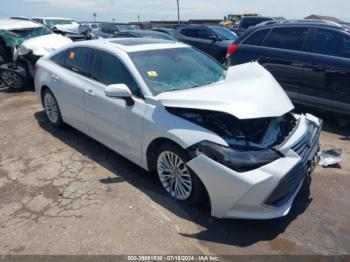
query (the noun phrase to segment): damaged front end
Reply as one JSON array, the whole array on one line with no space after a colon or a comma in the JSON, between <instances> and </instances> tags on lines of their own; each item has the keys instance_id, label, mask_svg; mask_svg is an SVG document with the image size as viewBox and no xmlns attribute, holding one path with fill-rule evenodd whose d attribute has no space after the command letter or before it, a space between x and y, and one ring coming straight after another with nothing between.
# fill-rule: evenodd
<instances>
[{"instance_id":1,"label":"damaged front end","mask_svg":"<svg viewBox=\"0 0 350 262\"><path fill-rule=\"evenodd\" d=\"M215 133L225 140L228 146L221 145L208 141L203 141L187 149L193 157L203 154L217 162L238 172L245 172L256 169L272 162L282 157L281 153L278 151L278 147L284 142L296 126L297 120L290 112L279 117L274 117L254 119L239 119L227 113L217 112L205 110L173 108L166 108L169 112L194 123Z\"/></svg>"}]
</instances>

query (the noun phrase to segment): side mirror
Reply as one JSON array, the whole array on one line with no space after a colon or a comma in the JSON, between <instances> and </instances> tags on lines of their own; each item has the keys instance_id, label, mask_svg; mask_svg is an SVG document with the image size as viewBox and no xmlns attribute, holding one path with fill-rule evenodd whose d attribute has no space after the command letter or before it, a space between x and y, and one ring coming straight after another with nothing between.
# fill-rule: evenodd
<instances>
[{"instance_id":1,"label":"side mirror","mask_svg":"<svg viewBox=\"0 0 350 262\"><path fill-rule=\"evenodd\" d=\"M208 37L213 41L215 42L221 40L219 38L213 35L213 36Z\"/></svg>"},{"instance_id":2,"label":"side mirror","mask_svg":"<svg viewBox=\"0 0 350 262\"><path fill-rule=\"evenodd\" d=\"M124 84L114 84L107 86L105 89L105 94L107 97L123 99L126 101L127 105L133 105L134 103L134 101L132 97L132 94L129 88Z\"/></svg>"}]
</instances>

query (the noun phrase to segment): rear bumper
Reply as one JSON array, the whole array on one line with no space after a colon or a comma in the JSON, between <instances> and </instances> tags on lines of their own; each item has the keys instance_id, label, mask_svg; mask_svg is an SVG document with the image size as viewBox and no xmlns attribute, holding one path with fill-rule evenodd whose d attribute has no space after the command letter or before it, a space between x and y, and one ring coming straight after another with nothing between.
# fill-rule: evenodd
<instances>
[{"instance_id":1,"label":"rear bumper","mask_svg":"<svg viewBox=\"0 0 350 262\"><path fill-rule=\"evenodd\" d=\"M279 149L284 157L258 169L243 173L239 173L230 169L203 155L200 155L187 163L190 168L198 175L204 184L208 192L211 203L211 210L212 216L220 218L268 219L282 217L288 214L292 205L293 201L300 189L307 173L311 171L313 162L319 148L319 137L322 124L320 120L310 115L300 116L298 127L283 146Z\"/></svg>"}]
</instances>

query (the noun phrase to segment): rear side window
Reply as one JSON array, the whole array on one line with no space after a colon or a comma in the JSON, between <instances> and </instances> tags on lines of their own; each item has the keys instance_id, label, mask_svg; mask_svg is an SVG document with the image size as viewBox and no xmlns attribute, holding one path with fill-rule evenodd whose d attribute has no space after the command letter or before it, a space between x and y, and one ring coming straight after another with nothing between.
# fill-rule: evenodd
<instances>
[{"instance_id":1,"label":"rear side window","mask_svg":"<svg viewBox=\"0 0 350 262\"><path fill-rule=\"evenodd\" d=\"M215 36L211 31L204 29L198 29L198 38L203 39L209 39L214 36Z\"/></svg>"},{"instance_id":2,"label":"rear side window","mask_svg":"<svg viewBox=\"0 0 350 262\"><path fill-rule=\"evenodd\" d=\"M129 88L132 93L133 94L138 97L143 97L135 81L126 68L119 60L119 59L109 53L98 50L96 50L92 73L92 78L106 85L117 84L126 84Z\"/></svg>"},{"instance_id":3,"label":"rear side window","mask_svg":"<svg viewBox=\"0 0 350 262\"><path fill-rule=\"evenodd\" d=\"M105 33L110 33L111 31L111 26L109 25L104 25L106 26L102 26L101 31Z\"/></svg>"},{"instance_id":4,"label":"rear side window","mask_svg":"<svg viewBox=\"0 0 350 262\"><path fill-rule=\"evenodd\" d=\"M66 68L83 75L89 76L90 63L92 54L92 49L85 47L76 47L78 48L74 48L67 51L65 62L65 66Z\"/></svg>"},{"instance_id":5,"label":"rear side window","mask_svg":"<svg viewBox=\"0 0 350 262\"><path fill-rule=\"evenodd\" d=\"M340 33L333 31L321 29L318 29L316 34L313 51L315 53L326 55L341 57L346 58L350 58L350 37L348 37Z\"/></svg>"},{"instance_id":6,"label":"rear side window","mask_svg":"<svg viewBox=\"0 0 350 262\"><path fill-rule=\"evenodd\" d=\"M182 34L189 37L197 37L197 35L198 35L196 30L190 29L182 29L181 31L181 35Z\"/></svg>"},{"instance_id":7,"label":"rear side window","mask_svg":"<svg viewBox=\"0 0 350 262\"><path fill-rule=\"evenodd\" d=\"M270 30L260 30L255 32L244 41L243 44L250 45L258 46L262 43L266 36L269 31Z\"/></svg>"},{"instance_id":8,"label":"rear side window","mask_svg":"<svg viewBox=\"0 0 350 262\"><path fill-rule=\"evenodd\" d=\"M63 50L65 51L60 52L57 54L51 57L51 60L57 64L63 66L65 61L66 55L67 50Z\"/></svg>"},{"instance_id":9,"label":"rear side window","mask_svg":"<svg viewBox=\"0 0 350 262\"><path fill-rule=\"evenodd\" d=\"M300 51L303 49L304 43L306 39L308 31L308 28L276 28L275 30L274 28L265 41L263 45L267 47L277 48L291 50Z\"/></svg>"}]
</instances>

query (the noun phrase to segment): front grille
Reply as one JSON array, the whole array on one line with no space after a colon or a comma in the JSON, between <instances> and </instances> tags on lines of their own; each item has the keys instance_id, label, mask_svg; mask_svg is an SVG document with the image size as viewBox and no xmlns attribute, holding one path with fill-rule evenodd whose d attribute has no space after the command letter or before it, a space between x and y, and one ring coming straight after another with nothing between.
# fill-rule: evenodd
<instances>
[{"instance_id":1,"label":"front grille","mask_svg":"<svg viewBox=\"0 0 350 262\"><path fill-rule=\"evenodd\" d=\"M303 180L305 176L309 171L311 162L318 151L319 147L319 138L321 129L315 125L310 123L307 131L304 135L292 148L301 158L301 160L296 167L291 170L281 181L280 183L274 191L266 201L265 204L269 206L276 207L280 207L284 205L290 198L295 192L300 185Z\"/></svg>"}]
</instances>

